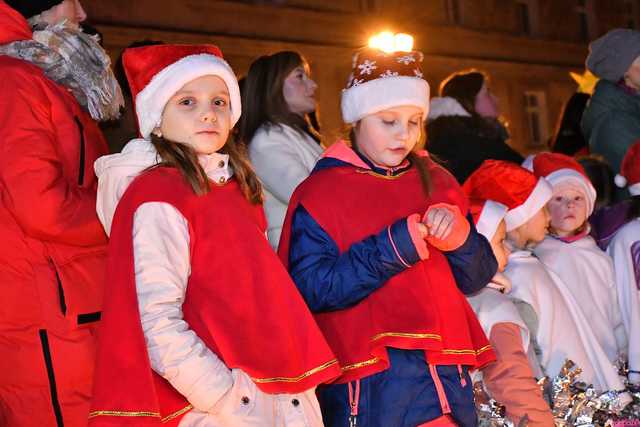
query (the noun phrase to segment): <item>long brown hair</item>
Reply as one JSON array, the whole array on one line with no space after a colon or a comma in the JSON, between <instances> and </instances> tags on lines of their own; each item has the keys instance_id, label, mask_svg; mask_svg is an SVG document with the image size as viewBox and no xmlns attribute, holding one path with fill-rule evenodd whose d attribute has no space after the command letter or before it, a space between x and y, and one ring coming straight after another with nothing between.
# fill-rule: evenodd
<instances>
[{"instance_id":1,"label":"long brown hair","mask_svg":"<svg viewBox=\"0 0 640 427\"><path fill-rule=\"evenodd\" d=\"M179 143L151 134L151 142L156 149L162 161L153 167L163 166L174 167L179 170L183 177L191 187L195 194L200 195L207 194L211 189L210 181L198 160L197 154L194 149L185 144ZM219 152L229 155L229 164L233 170L234 175L245 198L253 204L262 203L262 187L248 160L244 148L238 146L234 139L230 137Z\"/></svg>"},{"instance_id":2,"label":"long brown hair","mask_svg":"<svg viewBox=\"0 0 640 427\"><path fill-rule=\"evenodd\" d=\"M423 123L419 123L419 128L421 132L416 145L412 151L407 156L407 158L417 169L421 184L425 197L429 197L431 195L432 187L432 182L429 170L428 170L424 160L417 152L425 147L425 134L422 130L424 127ZM356 131L360 124L360 120L354 125L348 125L346 133L348 135L347 142L351 143L352 148L359 151L356 136Z\"/></svg>"},{"instance_id":3,"label":"long brown hair","mask_svg":"<svg viewBox=\"0 0 640 427\"><path fill-rule=\"evenodd\" d=\"M286 125L291 127L302 134L310 131L306 118L290 111L283 94L283 88L286 77L296 68L300 66L308 68L307 63L301 55L292 51L283 51L270 55L262 56L252 63L243 84L242 95L243 114L240 120L238 138L244 145L249 145L256 132L263 124L272 125Z\"/></svg>"}]
</instances>

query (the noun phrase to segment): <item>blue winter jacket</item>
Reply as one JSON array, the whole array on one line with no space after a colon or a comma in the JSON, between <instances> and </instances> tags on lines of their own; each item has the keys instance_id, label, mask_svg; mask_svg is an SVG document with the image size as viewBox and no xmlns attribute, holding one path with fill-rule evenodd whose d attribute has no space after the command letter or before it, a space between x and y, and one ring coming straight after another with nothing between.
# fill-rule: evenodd
<instances>
[{"instance_id":1,"label":"blue winter jacket","mask_svg":"<svg viewBox=\"0 0 640 427\"><path fill-rule=\"evenodd\" d=\"M289 272L313 313L344 309L354 305L382 286L392 277L408 268L395 252L386 229L355 244L341 254L336 244L307 211L303 206L299 205L294 212L291 224L291 238L289 254ZM390 369L361 379L357 425L361 427L416 426L442 415L442 407L423 352L402 349L388 348ZM497 270L497 263L487 240L477 232L469 216L471 230L465 243L456 250L444 253L449 263L458 286L465 295L475 293L488 283ZM466 368L455 366L438 366L437 370L454 418L460 426L476 426L476 419L471 383ZM326 426L348 426L350 410L347 384L336 384L319 388L319 398ZM401 219L391 226L391 234L400 255L410 266L421 260L411 240L406 219ZM325 168L347 166L345 162L330 157L319 160L312 174ZM376 173L389 173L375 167L364 156L360 156ZM405 170L395 170L394 175Z\"/></svg>"}]
</instances>

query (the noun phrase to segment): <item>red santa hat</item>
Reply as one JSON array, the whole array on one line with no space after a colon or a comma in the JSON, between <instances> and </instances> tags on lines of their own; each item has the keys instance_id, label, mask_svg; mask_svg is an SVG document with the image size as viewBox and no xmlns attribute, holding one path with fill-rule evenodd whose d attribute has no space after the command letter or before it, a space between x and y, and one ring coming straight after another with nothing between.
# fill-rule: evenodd
<instances>
[{"instance_id":1,"label":"red santa hat","mask_svg":"<svg viewBox=\"0 0 640 427\"><path fill-rule=\"evenodd\" d=\"M207 75L214 75L220 77L226 84L230 97L231 118L232 126L237 122L241 114L240 92L236 77L232 69L223 59L220 49L213 45L174 45L167 44L138 47L126 49L123 54L123 64L135 103L135 108L138 120L139 132L143 138L147 138L156 127L160 125L162 113L167 102L182 86L195 79Z\"/></svg>"},{"instance_id":2,"label":"red santa hat","mask_svg":"<svg viewBox=\"0 0 640 427\"><path fill-rule=\"evenodd\" d=\"M588 216L593 212L597 195L596 191L582 166L572 157L559 153L544 152L536 155L528 157L523 166L534 173L538 177L544 177L551 185L554 191L567 186L580 192L584 195L587 204Z\"/></svg>"},{"instance_id":3,"label":"red santa hat","mask_svg":"<svg viewBox=\"0 0 640 427\"><path fill-rule=\"evenodd\" d=\"M469 198L492 200L507 206L508 210L505 217L507 231L512 231L525 223L536 215L546 204L552 196L552 188L544 178L536 178L533 173L516 164L510 162L497 160L487 160L464 182L463 189Z\"/></svg>"},{"instance_id":4,"label":"red santa hat","mask_svg":"<svg viewBox=\"0 0 640 427\"><path fill-rule=\"evenodd\" d=\"M353 60L353 69L346 87L342 92L341 103L342 116L345 123L351 124L356 122L368 115L391 108L399 106L416 106L423 109L425 121L429 110L429 86L422 73L421 66L423 55L420 51L386 53L378 49L366 48L355 54Z\"/></svg>"},{"instance_id":5,"label":"red santa hat","mask_svg":"<svg viewBox=\"0 0 640 427\"><path fill-rule=\"evenodd\" d=\"M505 217L508 211L507 206L491 200L471 199L470 202L470 212L472 216L478 232L484 236L490 241L494 236L501 222Z\"/></svg>"},{"instance_id":6,"label":"red santa hat","mask_svg":"<svg viewBox=\"0 0 640 427\"><path fill-rule=\"evenodd\" d=\"M617 186L623 188L628 185L628 190L632 196L636 196L640 195L640 142L636 142L628 149L622 162L619 174L615 176L615 182Z\"/></svg>"}]
</instances>

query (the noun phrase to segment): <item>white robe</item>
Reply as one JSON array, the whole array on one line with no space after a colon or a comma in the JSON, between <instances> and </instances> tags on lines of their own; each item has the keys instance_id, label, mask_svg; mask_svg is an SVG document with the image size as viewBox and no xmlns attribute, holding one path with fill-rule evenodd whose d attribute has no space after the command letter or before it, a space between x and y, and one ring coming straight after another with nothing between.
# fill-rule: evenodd
<instances>
[{"instance_id":1,"label":"white robe","mask_svg":"<svg viewBox=\"0 0 640 427\"><path fill-rule=\"evenodd\" d=\"M634 244L640 245L640 218L628 223L619 230L606 250L613 259L621 313L625 329L629 338L628 353L630 370L640 371L640 282L635 275L631 249ZM630 379L635 382L640 382L640 375L630 375Z\"/></svg>"},{"instance_id":2,"label":"white robe","mask_svg":"<svg viewBox=\"0 0 640 427\"><path fill-rule=\"evenodd\" d=\"M533 252L547 268L555 273L560 278L577 302L590 323L590 327L606 353L610 361L615 362L622 352L626 355L627 343L627 337L620 312L618 301L618 295L612 259L598 247L594 240L588 235L568 244L548 235L543 242L536 246Z\"/></svg>"},{"instance_id":3,"label":"white robe","mask_svg":"<svg viewBox=\"0 0 640 427\"><path fill-rule=\"evenodd\" d=\"M528 251L516 251L510 255L508 264L504 273L511 280L513 288L509 296L523 301L531 305L537 314L537 325L528 329L537 331L535 337L540 348L539 361L549 377L557 376L566 359L571 359L582 369L581 380L593 384L596 389L600 391L625 389L614 365L610 361L591 329L591 325L570 292L557 275L547 270L541 262Z\"/></svg>"}]
</instances>

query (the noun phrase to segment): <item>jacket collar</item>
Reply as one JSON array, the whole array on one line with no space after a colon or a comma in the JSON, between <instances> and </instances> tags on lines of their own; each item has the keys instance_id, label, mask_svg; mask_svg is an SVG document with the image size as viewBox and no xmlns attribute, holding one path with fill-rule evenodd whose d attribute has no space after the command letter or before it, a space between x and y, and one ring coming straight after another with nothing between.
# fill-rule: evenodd
<instances>
[{"instance_id":1,"label":"jacket collar","mask_svg":"<svg viewBox=\"0 0 640 427\"><path fill-rule=\"evenodd\" d=\"M378 175L386 177L392 177L400 175L410 169L412 165L410 161L406 158L399 166L392 168L382 168L372 163L368 158L358 151L349 146L345 140L339 140L327 149L322 156L323 159L333 159L354 166L359 169ZM425 157L429 155L424 150L417 153L421 156Z\"/></svg>"}]
</instances>

